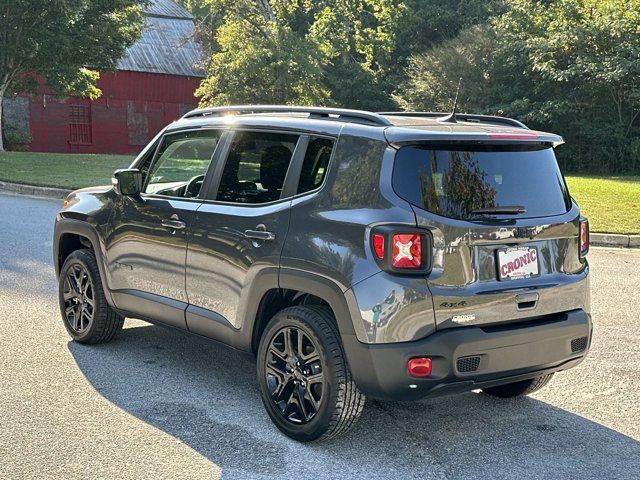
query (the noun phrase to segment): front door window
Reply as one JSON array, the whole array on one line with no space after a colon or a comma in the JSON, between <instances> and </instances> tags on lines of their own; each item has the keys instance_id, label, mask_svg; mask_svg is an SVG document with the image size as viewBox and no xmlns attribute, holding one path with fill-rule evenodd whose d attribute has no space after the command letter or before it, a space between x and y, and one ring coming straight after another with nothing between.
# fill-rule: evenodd
<instances>
[{"instance_id":1,"label":"front door window","mask_svg":"<svg viewBox=\"0 0 640 480\"><path fill-rule=\"evenodd\" d=\"M208 130L174 133L165 137L148 174L145 193L172 197L189 198L198 198L205 175L217 144L220 138L220 132Z\"/></svg>"}]
</instances>

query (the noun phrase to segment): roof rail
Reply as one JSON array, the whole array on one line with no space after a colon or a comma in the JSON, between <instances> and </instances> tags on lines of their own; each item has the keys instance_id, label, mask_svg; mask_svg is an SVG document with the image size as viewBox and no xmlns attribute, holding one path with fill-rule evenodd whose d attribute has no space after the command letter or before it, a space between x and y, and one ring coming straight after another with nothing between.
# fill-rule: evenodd
<instances>
[{"instance_id":1,"label":"roof rail","mask_svg":"<svg viewBox=\"0 0 640 480\"><path fill-rule=\"evenodd\" d=\"M479 122L483 121L487 122L507 125L520 128L529 129L526 125L519 121L511 118L476 114L456 113L456 118L463 121L475 121ZM378 112L379 115L390 116L422 117L433 118L443 118L450 114L447 113L431 112Z\"/></svg>"},{"instance_id":2,"label":"roof rail","mask_svg":"<svg viewBox=\"0 0 640 480\"><path fill-rule=\"evenodd\" d=\"M214 107L198 109L189 112L181 118L185 119L209 116L219 116L230 113L308 113L309 117L325 119L333 119L341 121L381 126L392 126L391 122L379 114L367 111L335 108L276 105L239 105L235 106Z\"/></svg>"}]
</instances>

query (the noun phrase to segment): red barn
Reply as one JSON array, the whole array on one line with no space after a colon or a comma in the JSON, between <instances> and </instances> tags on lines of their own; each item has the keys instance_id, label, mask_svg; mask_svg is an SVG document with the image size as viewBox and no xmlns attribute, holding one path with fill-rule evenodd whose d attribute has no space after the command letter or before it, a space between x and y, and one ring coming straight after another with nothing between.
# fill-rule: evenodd
<instances>
[{"instance_id":1,"label":"red barn","mask_svg":"<svg viewBox=\"0 0 640 480\"><path fill-rule=\"evenodd\" d=\"M125 56L119 61L116 72L102 72L98 84L103 94L97 101L74 97L58 101L43 85L38 95L16 96L5 101L5 133L9 128L19 137L32 139L25 145L30 151L88 153L137 153L163 127L197 105L194 93L203 75L197 65L201 58L201 51L194 39L194 22L190 12L169 0L154 0L145 8L145 28L139 41L127 50Z\"/></svg>"}]
</instances>

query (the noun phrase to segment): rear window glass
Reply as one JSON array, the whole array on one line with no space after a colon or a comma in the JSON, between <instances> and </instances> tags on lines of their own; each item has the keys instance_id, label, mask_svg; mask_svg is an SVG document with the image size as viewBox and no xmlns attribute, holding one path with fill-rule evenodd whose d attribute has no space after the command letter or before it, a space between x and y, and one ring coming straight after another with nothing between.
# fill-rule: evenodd
<instances>
[{"instance_id":1,"label":"rear window glass","mask_svg":"<svg viewBox=\"0 0 640 480\"><path fill-rule=\"evenodd\" d=\"M504 216L504 213L490 213L491 209L518 207L521 213L510 213L505 215L521 218L552 216L566 213L571 204L564 180L558 167L553 150L546 147L521 147L517 149L486 145L474 147L459 146L443 148L406 146L400 149L396 155L393 174L393 187L398 195L414 205L436 214L457 219L471 219L497 215Z\"/></svg>"}]
</instances>

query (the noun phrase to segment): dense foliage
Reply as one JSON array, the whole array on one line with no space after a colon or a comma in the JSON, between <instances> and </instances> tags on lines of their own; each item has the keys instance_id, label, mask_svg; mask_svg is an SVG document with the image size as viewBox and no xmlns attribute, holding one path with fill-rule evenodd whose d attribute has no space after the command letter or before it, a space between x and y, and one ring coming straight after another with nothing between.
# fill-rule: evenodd
<instances>
[{"instance_id":1,"label":"dense foliage","mask_svg":"<svg viewBox=\"0 0 640 480\"><path fill-rule=\"evenodd\" d=\"M97 69L113 70L127 47L139 37L143 22L141 5L147 0L0 0L0 132L1 128L1 107L4 94L35 91L37 77L44 79L51 92L58 95L76 94L96 98L101 93L95 85L99 75ZM3 148L2 138L0 134L0 152Z\"/></svg>"},{"instance_id":2,"label":"dense foliage","mask_svg":"<svg viewBox=\"0 0 640 480\"><path fill-rule=\"evenodd\" d=\"M640 172L640 9L640 0L566 0L539 2L511 0L507 11L426 52L410 57L406 80L399 86L395 98L403 108L445 108L449 103L449 91L461 76L465 81L460 103L463 109L517 117L534 128L546 129L561 133L570 144L558 150L564 165L574 171L619 172Z\"/></svg>"},{"instance_id":3,"label":"dense foliage","mask_svg":"<svg viewBox=\"0 0 640 480\"><path fill-rule=\"evenodd\" d=\"M568 170L599 172L639 172L640 164L640 0L221 0L182 0L199 19L199 36L208 49L206 67L208 74L198 92L204 104L255 103L317 104L369 109L449 110L459 77L463 78L460 100L461 110L517 117L532 127L562 134L569 144L559 149L560 160Z\"/></svg>"}]
</instances>

